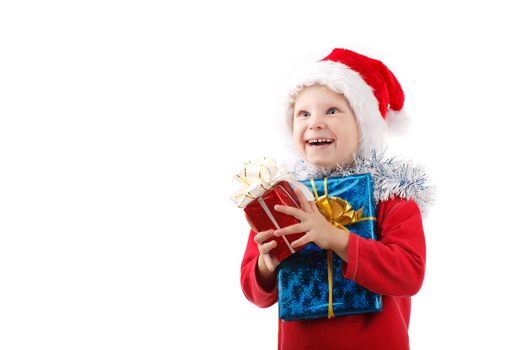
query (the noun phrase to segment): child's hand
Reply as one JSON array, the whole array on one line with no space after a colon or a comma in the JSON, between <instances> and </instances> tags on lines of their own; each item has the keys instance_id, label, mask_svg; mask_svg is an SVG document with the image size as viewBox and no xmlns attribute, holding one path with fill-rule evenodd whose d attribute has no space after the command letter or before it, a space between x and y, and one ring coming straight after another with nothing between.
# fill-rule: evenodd
<instances>
[{"instance_id":1,"label":"child's hand","mask_svg":"<svg viewBox=\"0 0 525 350\"><path fill-rule=\"evenodd\" d=\"M264 231L257 233L254 237L254 241L257 243L260 256L268 272L272 272L276 269L280 262L271 254L271 250L277 246L277 242L274 240L265 243L265 241L273 237L274 237L274 230L267 230L269 231ZM264 271L262 271L264 275Z\"/></svg>"},{"instance_id":2,"label":"child's hand","mask_svg":"<svg viewBox=\"0 0 525 350\"><path fill-rule=\"evenodd\" d=\"M267 240L274 237L274 230L270 230L259 232L257 230L250 219L247 215L244 216L252 229L257 234L253 237L256 244L257 244L260 255L259 262L259 267L261 271L264 274L272 273L276 268L279 264L279 261L271 254L271 250L277 246L277 242L274 240L264 243Z\"/></svg>"},{"instance_id":3,"label":"child's hand","mask_svg":"<svg viewBox=\"0 0 525 350\"><path fill-rule=\"evenodd\" d=\"M329 223L323 215L319 211L315 202L308 202L306 198L300 189L296 187L295 192L301 205L301 209L282 205L277 205L273 208L279 212L290 215L301 221L300 223L283 228L275 231L275 236L280 236L289 234L305 232L305 235L290 244L295 248L308 243L313 242L323 249L335 249L335 244L334 239L339 234L339 230Z\"/></svg>"}]
</instances>

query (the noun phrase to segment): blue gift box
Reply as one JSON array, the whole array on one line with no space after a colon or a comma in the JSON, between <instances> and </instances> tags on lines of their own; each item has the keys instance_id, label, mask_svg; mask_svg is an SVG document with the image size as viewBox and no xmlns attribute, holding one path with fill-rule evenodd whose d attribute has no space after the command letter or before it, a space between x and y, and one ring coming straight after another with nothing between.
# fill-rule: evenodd
<instances>
[{"instance_id":1,"label":"blue gift box","mask_svg":"<svg viewBox=\"0 0 525 350\"><path fill-rule=\"evenodd\" d=\"M329 275L331 271L332 285L332 309L335 316L365 313L382 311L381 295L372 292L353 281L344 277L342 269L344 261L336 254L320 248L313 243L311 243L280 263L277 275L279 316L283 320L291 320L324 318L329 316ZM375 228L375 206L373 198L373 182L370 174L360 174L343 177L336 177L325 179L302 181L306 185L318 194L318 207L322 207L319 200L328 200L333 203L327 211L342 211L337 208L341 203L346 204L346 213L355 218L348 225L348 219L338 220L351 232L368 239L377 239ZM325 183L328 194L325 198ZM315 190L311 187L313 182Z\"/></svg>"}]
</instances>

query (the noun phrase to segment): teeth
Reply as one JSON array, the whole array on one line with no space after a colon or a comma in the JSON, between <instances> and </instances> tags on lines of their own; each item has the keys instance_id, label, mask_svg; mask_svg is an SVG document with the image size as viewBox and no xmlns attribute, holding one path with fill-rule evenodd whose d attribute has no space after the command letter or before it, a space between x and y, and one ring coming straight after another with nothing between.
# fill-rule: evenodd
<instances>
[{"instance_id":1,"label":"teeth","mask_svg":"<svg viewBox=\"0 0 525 350\"><path fill-rule=\"evenodd\" d=\"M314 139L306 141L310 144L315 144L324 142L327 143L333 142L333 139Z\"/></svg>"}]
</instances>

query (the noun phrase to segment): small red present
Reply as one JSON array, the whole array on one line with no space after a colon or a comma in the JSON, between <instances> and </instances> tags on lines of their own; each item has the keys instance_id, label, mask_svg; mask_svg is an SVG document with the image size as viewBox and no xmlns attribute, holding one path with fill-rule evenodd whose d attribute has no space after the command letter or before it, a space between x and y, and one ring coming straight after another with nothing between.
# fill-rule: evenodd
<instances>
[{"instance_id":1,"label":"small red present","mask_svg":"<svg viewBox=\"0 0 525 350\"><path fill-rule=\"evenodd\" d=\"M300 208L299 202L290 184L286 181L279 181L268 190L261 196L249 203L244 209L247 218L250 225L254 231L260 232L272 229L279 229L299 223L300 221L292 216L278 212L273 209L276 204ZM276 240L277 245L271 252L280 262L304 246L293 248L290 244L304 235L304 233L295 233L271 238L266 241Z\"/></svg>"},{"instance_id":2,"label":"small red present","mask_svg":"<svg viewBox=\"0 0 525 350\"><path fill-rule=\"evenodd\" d=\"M234 177L244 187L231 198L240 208L244 208L248 222L254 231L259 232L274 229L284 228L301 222L294 217L275 211L274 206L278 204L300 208L299 202L289 181L300 187L307 197L312 197L307 187L291 178L283 168L278 168L274 160L265 159L245 162L240 172ZM305 234L297 233L268 239L266 242L273 240L277 241L277 247L273 248L271 252L280 262L302 247L293 248L290 244Z\"/></svg>"}]
</instances>

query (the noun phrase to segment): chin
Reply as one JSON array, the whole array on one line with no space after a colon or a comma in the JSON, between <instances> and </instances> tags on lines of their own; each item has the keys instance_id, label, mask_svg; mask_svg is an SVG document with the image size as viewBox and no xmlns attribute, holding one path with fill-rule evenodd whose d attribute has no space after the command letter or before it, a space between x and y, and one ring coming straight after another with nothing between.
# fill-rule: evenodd
<instances>
[{"instance_id":1,"label":"chin","mask_svg":"<svg viewBox=\"0 0 525 350\"><path fill-rule=\"evenodd\" d=\"M320 160L316 159L318 160L307 160L309 164L317 168L321 168L330 169L334 168L337 165L325 160Z\"/></svg>"}]
</instances>

